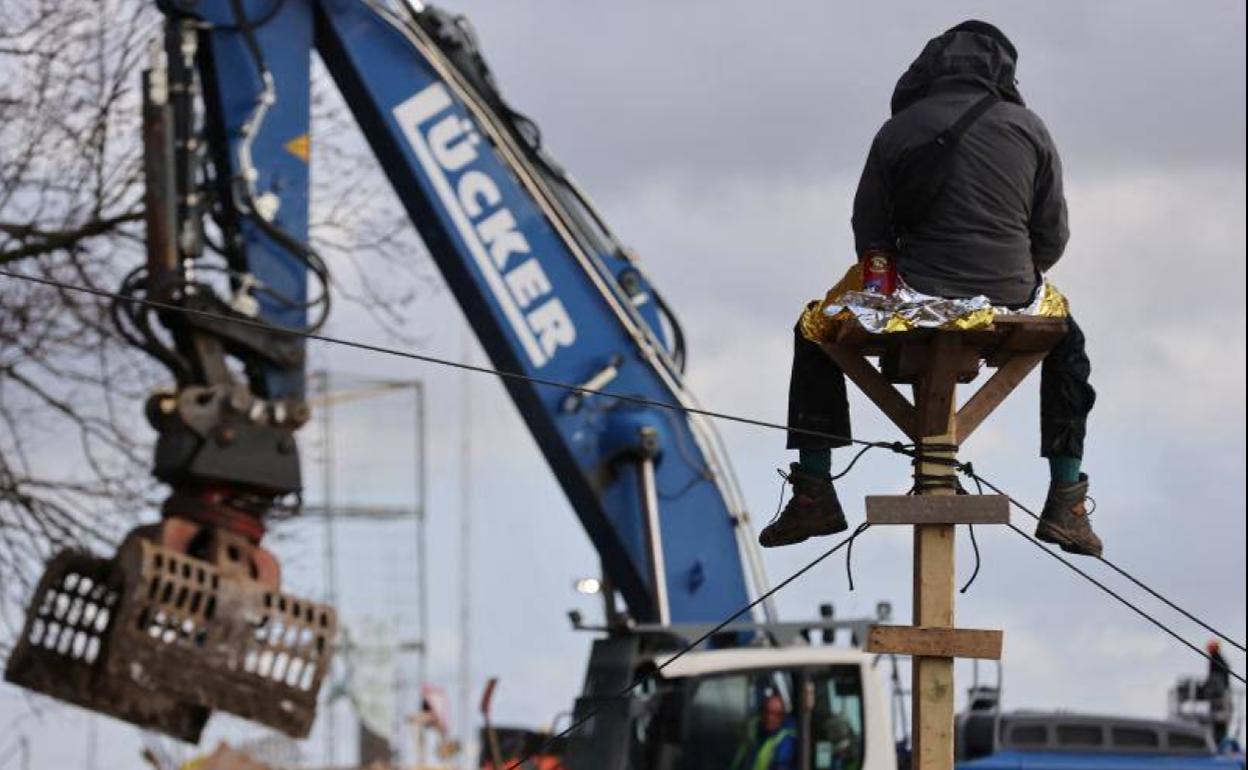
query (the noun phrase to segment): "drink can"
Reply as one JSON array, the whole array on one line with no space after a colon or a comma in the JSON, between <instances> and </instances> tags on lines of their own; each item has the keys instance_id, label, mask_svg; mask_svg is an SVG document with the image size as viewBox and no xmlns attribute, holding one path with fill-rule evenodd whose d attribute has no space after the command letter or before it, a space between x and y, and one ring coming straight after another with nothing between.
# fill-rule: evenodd
<instances>
[{"instance_id":1,"label":"drink can","mask_svg":"<svg viewBox=\"0 0 1248 770\"><path fill-rule=\"evenodd\" d=\"M886 250L873 248L866 251L862 260L862 274L864 290L883 295L892 295L897 287L897 272L895 258L892 253Z\"/></svg>"}]
</instances>

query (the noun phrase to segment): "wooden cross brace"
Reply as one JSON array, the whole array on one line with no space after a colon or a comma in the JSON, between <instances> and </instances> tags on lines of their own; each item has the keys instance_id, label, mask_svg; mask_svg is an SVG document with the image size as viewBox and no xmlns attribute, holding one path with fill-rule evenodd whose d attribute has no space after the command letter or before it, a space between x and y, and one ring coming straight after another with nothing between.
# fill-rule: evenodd
<instances>
[{"instance_id":1,"label":"wooden cross brace","mask_svg":"<svg viewBox=\"0 0 1248 770\"><path fill-rule=\"evenodd\" d=\"M1031 316L1005 316L986 329L967 331L923 330L873 335L851 319L833 324L831 341L821 347L897 426L920 447L915 469L918 496L872 496L867 498L867 521L871 524L901 524L914 526L913 627L877 626L869 631L867 652L913 655L912 706L913 766L924 770L952 770L954 763L954 691L953 663L954 657L1000 658L1002 631L954 628L955 576L954 527L958 524L1008 523L1008 502L1001 496L956 495L956 449L1016 387L1066 333L1066 320ZM997 370L960 409L956 403L956 385L975 380L982 363ZM913 404L893 386L904 383L913 386ZM881 360L878 369L867 360L875 355Z\"/></svg>"},{"instance_id":2,"label":"wooden cross brace","mask_svg":"<svg viewBox=\"0 0 1248 770\"><path fill-rule=\"evenodd\" d=\"M1034 316L1002 316L986 329L959 331L923 329L885 334L870 334L851 318L833 324L832 340L821 345L828 357L913 441L943 433L953 403L956 383L971 383L979 373L981 362L997 370L956 413L956 444L961 444L1042 360L1050 349L1067 333L1066 319ZM913 384L916 398L912 405L892 384ZM868 363L868 357L880 357L880 369Z\"/></svg>"}]
</instances>

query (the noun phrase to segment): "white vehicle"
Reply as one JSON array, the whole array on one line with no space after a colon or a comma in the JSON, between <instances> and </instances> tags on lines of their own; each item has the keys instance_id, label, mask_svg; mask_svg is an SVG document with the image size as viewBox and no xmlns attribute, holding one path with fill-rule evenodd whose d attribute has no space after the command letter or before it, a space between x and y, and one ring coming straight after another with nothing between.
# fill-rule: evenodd
<instances>
[{"instance_id":1,"label":"white vehicle","mask_svg":"<svg viewBox=\"0 0 1248 770\"><path fill-rule=\"evenodd\" d=\"M572 735L563 757L567 768L593 767L599 770L754 770L765 706L777 696L784 703L783 729L792 735L783 749L788 765L796 770L897 770L897 754L889 687L875 666L875 658L856 646L870 623L887 619L887 605L881 605L881 617L859 620L733 625L724 630L725 639L753 633L760 641L758 646L727 646L722 649L700 649L673 657L672 637L698 637L705 629L645 627L617 631L595 642L586 679L586 691L577 703L574 719L595 715ZM835 644L838 631L848 630L849 644ZM627 695L619 695L643 676L644 682ZM774 723L763 735L776 731Z\"/></svg>"}]
</instances>

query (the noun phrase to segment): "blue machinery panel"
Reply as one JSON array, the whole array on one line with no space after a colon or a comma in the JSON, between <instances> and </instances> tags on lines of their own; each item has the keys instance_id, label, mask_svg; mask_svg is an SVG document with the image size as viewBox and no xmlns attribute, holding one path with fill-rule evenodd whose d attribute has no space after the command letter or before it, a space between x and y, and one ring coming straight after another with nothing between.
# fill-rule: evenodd
<instances>
[{"instance_id":1,"label":"blue machinery panel","mask_svg":"<svg viewBox=\"0 0 1248 770\"><path fill-rule=\"evenodd\" d=\"M274 0L243 2L248 18L265 18L255 35L276 81L277 102L253 144L257 194L274 193L280 200L276 222L295 237L307 238L307 166L289 147L308 131L308 60L315 45L400 198L496 368L561 382L584 383L604 375L606 390L668 403L692 403L666 350L648 283L622 254L592 247L527 151L411 17L359 0L287 0L274 12ZM600 554L607 576L639 621L715 622L745 606L758 578L746 574L753 555L741 516L741 503L711 429L689 415L599 397L569 398L566 391L510 377L505 384ZM238 129L253 111L261 88L256 62L238 31L231 0L205 0L194 5L196 15L214 24L208 59L217 86L208 93L224 116L231 163L236 163ZM258 232L246 229L249 267L257 276L304 296L305 268ZM656 502L663 558L652 564L647 533L647 497ZM284 325L303 322L287 309L265 305L262 316ZM671 614L662 618L651 575L661 576ZM653 456L653 485L645 486L647 456ZM520 518L542 514L519 506L510 515ZM621 286L627 270L630 291Z\"/></svg>"}]
</instances>

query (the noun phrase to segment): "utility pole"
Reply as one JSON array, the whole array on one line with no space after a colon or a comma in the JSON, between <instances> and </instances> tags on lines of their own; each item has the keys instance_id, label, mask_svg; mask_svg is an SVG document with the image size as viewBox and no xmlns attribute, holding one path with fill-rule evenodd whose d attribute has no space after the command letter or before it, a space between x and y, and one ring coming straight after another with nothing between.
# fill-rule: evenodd
<instances>
[{"instance_id":1,"label":"utility pole","mask_svg":"<svg viewBox=\"0 0 1248 770\"><path fill-rule=\"evenodd\" d=\"M865 648L868 653L912 655L912 766L924 770L953 770L955 761L954 732L954 658L1000 659L1003 637L1000 630L968 629L955 627L955 527L1009 523L1009 502L1003 495L959 495L957 449L1026 376L1066 332L1066 320L1025 316L996 318L990 327L973 331L931 330L870 334L852 319L834 323L821 347L878 407L915 442L914 494L867 496L866 524L913 526L913 626L872 625ZM960 409L957 402L957 384L971 382L979 374L981 362L997 370ZM913 404L893 386L910 385L913 389ZM876 369L867 359L879 355L881 368Z\"/></svg>"}]
</instances>

